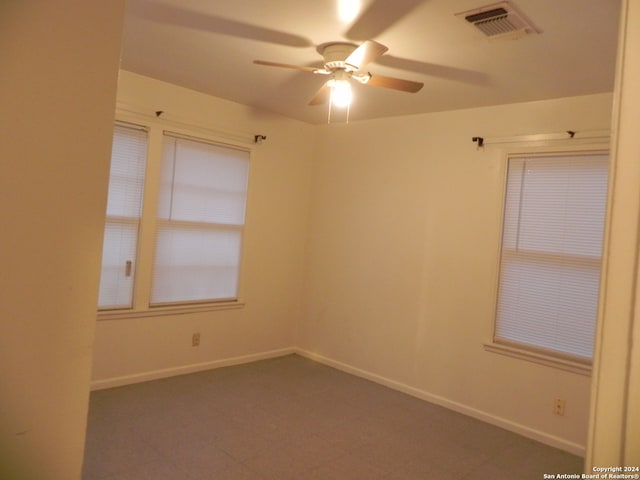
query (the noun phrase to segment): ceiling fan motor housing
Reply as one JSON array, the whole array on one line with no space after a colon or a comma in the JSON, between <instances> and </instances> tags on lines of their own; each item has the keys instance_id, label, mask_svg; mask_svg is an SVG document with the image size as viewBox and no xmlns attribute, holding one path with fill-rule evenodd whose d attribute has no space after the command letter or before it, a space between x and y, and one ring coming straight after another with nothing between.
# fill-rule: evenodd
<instances>
[{"instance_id":1,"label":"ceiling fan motor housing","mask_svg":"<svg viewBox=\"0 0 640 480\"><path fill-rule=\"evenodd\" d=\"M324 58L325 69L332 71L335 70L357 71L357 67L347 64L345 61L349 56L357 47L356 45L345 43L332 43L325 46L322 51L322 54Z\"/></svg>"}]
</instances>

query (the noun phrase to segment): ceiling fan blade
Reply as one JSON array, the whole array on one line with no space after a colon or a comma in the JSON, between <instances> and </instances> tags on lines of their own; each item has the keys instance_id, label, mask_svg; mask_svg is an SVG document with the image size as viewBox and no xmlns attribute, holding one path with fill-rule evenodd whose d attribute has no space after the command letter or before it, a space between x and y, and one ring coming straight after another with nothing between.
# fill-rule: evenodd
<instances>
[{"instance_id":1,"label":"ceiling fan blade","mask_svg":"<svg viewBox=\"0 0 640 480\"><path fill-rule=\"evenodd\" d=\"M377 42L371 40L367 40L359 46L349 55L345 61L345 63L354 67L358 70L362 69L365 66L383 55L389 48Z\"/></svg>"},{"instance_id":2,"label":"ceiling fan blade","mask_svg":"<svg viewBox=\"0 0 640 480\"><path fill-rule=\"evenodd\" d=\"M394 24L409 14L414 9L426 0L373 0L360 17L350 28L346 33L346 37L352 40L359 41L373 38L377 38Z\"/></svg>"},{"instance_id":3,"label":"ceiling fan blade","mask_svg":"<svg viewBox=\"0 0 640 480\"><path fill-rule=\"evenodd\" d=\"M312 106L324 104L328 102L330 96L330 92L331 88L329 86L327 81L316 93L310 101L308 105Z\"/></svg>"},{"instance_id":4,"label":"ceiling fan blade","mask_svg":"<svg viewBox=\"0 0 640 480\"><path fill-rule=\"evenodd\" d=\"M416 93L425 85L421 82L418 82L407 80L390 77L371 75L369 79L365 84L380 87L392 89L412 93Z\"/></svg>"},{"instance_id":5,"label":"ceiling fan blade","mask_svg":"<svg viewBox=\"0 0 640 480\"><path fill-rule=\"evenodd\" d=\"M314 67L310 67L294 65L281 63L272 62L259 60L254 60L254 64L269 66L284 68L286 68L303 71L307 72L316 73L316 72L321 73L324 69Z\"/></svg>"},{"instance_id":6,"label":"ceiling fan blade","mask_svg":"<svg viewBox=\"0 0 640 480\"><path fill-rule=\"evenodd\" d=\"M378 61L377 64L400 70L410 71L419 74L439 78L483 86L487 86L491 84L491 78L488 74L483 72L449 66L395 57L392 55L386 55Z\"/></svg>"},{"instance_id":7,"label":"ceiling fan blade","mask_svg":"<svg viewBox=\"0 0 640 480\"><path fill-rule=\"evenodd\" d=\"M233 20L193 10L184 6L178 6L179 2L174 2L175 6L167 5L151 0L132 0L127 2L127 14L131 14L139 18L149 20L163 24L177 26L207 32L216 33L276 44L300 48L308 47L313 45L311 40L297 35L262 27L248 23Z\"/></svg>"}]
</instances>

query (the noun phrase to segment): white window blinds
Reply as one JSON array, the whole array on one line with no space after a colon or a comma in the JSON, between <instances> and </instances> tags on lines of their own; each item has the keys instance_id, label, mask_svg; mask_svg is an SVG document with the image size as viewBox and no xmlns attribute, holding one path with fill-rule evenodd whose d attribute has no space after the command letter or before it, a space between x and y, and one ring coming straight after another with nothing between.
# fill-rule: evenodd
<instances>
[{"instance_id":1,"label":"white window blinds","mask_svg":"<svg viewBox=\"0 0 640 480\"><path fill-rule=\"evenodd\" d=\"M151 305L172 303L226 300L237 298L249 165L249 152L231 147L216 145L165 133L158 204Z\"/></svg>"},{"instance_id":2,"label":"white window blinds","mask_svg":"<svg viewBox=\"0 0 640 480\"><path fill-rule=\"evenodd\" d=\"M147 132L141 128L117 125L114 130L105 229L103 245L102 265L98 306L102 308L124 308L132 306L132 299L138 239L147 152Z\"/></svg>"},{"instance_id":3,"label":"white window blinds","mask_svg":"<svg viewBox=\"0 0 640 480\"><path fill-rule=\"evenodd\" d=\"M559 354L588 362L592 356L597 311L601 255L607 192L608 157L603 154L581 154L547 157L525 157L509 159L507 180L495 338L498 343L514 343L522 346Z\"/></svg>"}]
</instances>

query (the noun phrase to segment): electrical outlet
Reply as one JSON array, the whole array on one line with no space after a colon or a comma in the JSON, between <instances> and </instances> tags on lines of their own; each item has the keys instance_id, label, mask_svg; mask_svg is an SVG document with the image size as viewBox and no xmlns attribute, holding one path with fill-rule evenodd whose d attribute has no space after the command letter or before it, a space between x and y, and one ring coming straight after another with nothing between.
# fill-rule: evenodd
<instances>
[{"instance_id":1,"label":"electrical outlet","mask_svg":"<svg viewBox=\"0 0 640 480\"><path fill-rule=\"evenodd\" d=\"M565 412L565 399L558 397L554 399L554 403L553 412L556 415L563 416Z\"/></svg>"},{"instance_id":2,"label":"electrical outlet","mask_svg":"<svg viewBox=\"0 0 640 480\"><path fill-rule=\"evenodd\" d=\"M192 334L192 346L195 347L199 346L200 344L200 333L198 332Z\"/></svg>"}]
</instances>

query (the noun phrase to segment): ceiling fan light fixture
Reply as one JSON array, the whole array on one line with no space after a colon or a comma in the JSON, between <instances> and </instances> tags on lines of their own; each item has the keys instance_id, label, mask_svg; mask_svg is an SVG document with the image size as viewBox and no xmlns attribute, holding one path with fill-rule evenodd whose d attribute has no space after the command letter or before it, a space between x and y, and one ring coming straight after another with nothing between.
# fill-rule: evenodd
<instances>
[{"instance_id":1,"label":"ceiling fan light fixture","mask_svg":"<svg viewBox=\"0 0 640 480\"><path fill-rule=\"evenodd\" d=\"M328 84L330 91L331 104L341 108L345 108L350 106L353 96L351 86L348 80L344 79L331 79Z\"/></svg>"}]
</instances>

